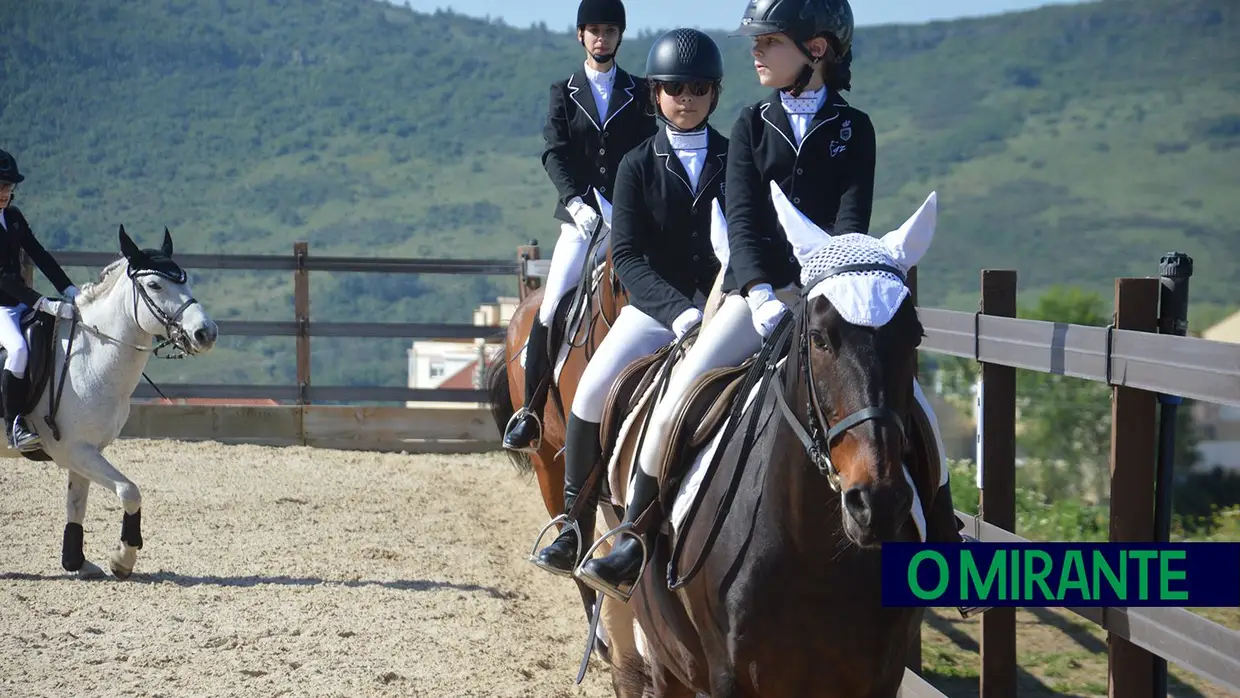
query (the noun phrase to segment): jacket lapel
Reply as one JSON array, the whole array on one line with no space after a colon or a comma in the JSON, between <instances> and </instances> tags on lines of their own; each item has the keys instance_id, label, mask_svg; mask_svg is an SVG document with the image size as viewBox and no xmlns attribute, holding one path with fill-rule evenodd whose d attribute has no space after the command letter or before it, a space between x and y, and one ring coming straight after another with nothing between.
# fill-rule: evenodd
<instances>
[{"instance_id":1,"label":"jacket lapel","mask_svg":"<svg viewBox=\"0 0 1240 698\"><path fill-rule=\"evenodd\" d=\"M633 94L636 82L632 76L617 67L608 103L609 105L607 118L602 127L607 128L613 118L636 99Z\"/></svg>"},{"instance_id":2,"label":"jacket lapel","mask_svg":"<svg viewBox=\"0 0 1240 698\"><path fill-rule=\"evenodd\" d=\"M699 184L694 203L697 204L703 193L707 191L714 180L726 170L726 151L723 147L723 139L713 128L708 126L708 145L707 156L704 162L699 178Z\"/></svg>"},{"instance_id":3,"label":"jacket lapel","mask_svg":"<svg viewBox=\"0 0 1240 698\"><path fill-rule=\"evenodd\" d=\"M793 151L799 152L796 137L787 114L780 99L778 89L760 107L761 118L772 128L780 134Z\"/></svg>"},{"instance_id":4,"label":"jacket lapel","mask_svg":"<svg viewBox=\"0 0 1240 698\"><path fill-rule=\"evenodd\" d=\"M690 197L694 195L693 189L690 183L689 177L679 158L672 150L665 128L661 128L656 132L654 144L655 153L663 162L663 169L679 180Z\"/></svg>"},{"instance_id":5,"label":"jacket lapel","mask_svg":"<svg viewBox=\"0 0 1240 698\"><path fill-rule=\"evenodd\" d=\"M601 131L602 127L594 97L590 83L583 67L572 75L567 84L570 99L576 103L579 108L588 118L597 130Z\"/></svg>"},{"instance_id":6,"label":"jacket lapel","mask_svg":"<svg viewBox=\"0 0 1240 698\"><path fill-rule=\"evenodd\" d=\"M815 115L807 129L805 137L802 141L802 147L821 125L836 121L840 116L840 107L847 107L848 103L838 94L829 90L823 102L822 106Z\"/></svg>"}]
</instances>

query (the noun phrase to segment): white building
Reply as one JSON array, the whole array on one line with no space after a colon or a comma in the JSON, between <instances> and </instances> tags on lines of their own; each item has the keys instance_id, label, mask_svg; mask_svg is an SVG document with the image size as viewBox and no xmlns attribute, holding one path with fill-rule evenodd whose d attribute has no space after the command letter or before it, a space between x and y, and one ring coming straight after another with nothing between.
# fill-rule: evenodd
<instances>
[{"instance_id":1,"label":"white building","mask_svg":"<svg viewBox=\"0 0 1240 698\"><path fill-rule=\"evenodd\" d=\"M1195 468L1207 472L1219 467L1224 470L1240 470L1240 407L1197 401L1193 406L1193 418L1199 439L1198 448L1200 459ZM1240 313L1236 313L1200 333L1203 339L1240 345Z\"/></svg>"},{"instance_id":2,"label":"white building","mask_svg":"<svg viewBox=\"0 0 1240 698\"><path fill-rule=\"evenodd\" d=\"M483 339L415 340L407 352L408 368L407 387L418 389L483 389L484 366L503 350L502 343L489 343ZM473 325L505 329L519 302L518 298L500 297L496 302L483 304L474 311ZM445 401L441 402L408 402L407 407L458 409L475 409L486 406L482 403Z\"/></svg>"}]
</instances>

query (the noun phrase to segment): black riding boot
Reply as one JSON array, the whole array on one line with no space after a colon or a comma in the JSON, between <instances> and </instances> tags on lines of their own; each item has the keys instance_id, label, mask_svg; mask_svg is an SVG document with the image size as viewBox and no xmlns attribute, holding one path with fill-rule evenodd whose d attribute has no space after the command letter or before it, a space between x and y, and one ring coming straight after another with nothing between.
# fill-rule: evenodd
<instances>
[{"instance_id":1,"label":"black riding boot","mask_svg":"<svg viewBox=\"0 0 1240 698\"><path fill-rule=\"evenodd\" d=\"M641 542L632 535L622 535L614 539L611 553L605 557L592 559L586 562L579 575L581 579L594 588L616 598L627 599L638 582L642 567L648 559L657 536L657 527L652 526L643 534L647 550L644 558ZM659 491L659 484L657 479L639 471L633 484L632 496L626 511L624 523L632 523L655 502Z\"/></svg>"},{"instance_id":2,"label":"black riding boot","mask_svg":"<svg viewBox=\"0 0 1240 698\"><path fill-rule=\"evenodd\" d=\"M2 375L0 389L3 393L3 403L6 439L9 446L20 451L28 451L37 449L40 443L40 437L27 423L22 413L28 390L28 382L26 377L19 378L6 369Z\"/></svg>"},{"instance_id":3,"label":"black riding boot","mask_svg":"<svg viewBox=\"0 0 1240 698\"><path fill-rule=\"evenodd\" d=\"M523 407L518 413L504 437L503 447L513 450L524 450L537 447L541 437L541 418L550 382L550 360L548 354L547 340L548 330L536 317L533 321L527 342L525 368L525 397Z\"/></svg>"},{"instance_id":4,"label":"black riding boot","mask_svg":"<svg viewBox=\"0 0 1240 698\"><path fill-rule=\"evenodd\" d=\"M580 554L582 557L594 539L593 532L601 483L597 480L590 492L581 492L588 477L601 460L600 424L587 421L570 412L567 428L565 458L565 497L564 514L569 513L580 495L588 496L576 521L583 535L580 541ZM580 560L578 548L579 539L574 529L566 525L558 537L538 553L537 564L549 571L571 575L575 566Z\"/></svg>"}]
</instances>

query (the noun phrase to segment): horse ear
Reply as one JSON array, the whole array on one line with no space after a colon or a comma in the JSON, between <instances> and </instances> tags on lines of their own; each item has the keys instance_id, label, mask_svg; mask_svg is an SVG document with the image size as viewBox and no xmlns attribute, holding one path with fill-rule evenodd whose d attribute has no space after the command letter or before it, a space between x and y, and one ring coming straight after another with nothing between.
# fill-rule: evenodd
<instances>
[{"instance_id":1,"label":"horse ear","mask_svg":"<svg viewBox=\"0 0 1240 698\"><path fill-rule=\"evenodd\" d=\"M597 188L594 188L593 190L601 212L601 217L608 228L611 228L612 222L612 204L599 192Z\"/></svg>"},{"instance_id":2,"label":"horse ear","mask_svg":"<svg viewBox=\"0 0 1240 698\"><path fill-rule=\"evenodd\" d=\"M119 235L120 249L122 254L126 259L131 260L142 255L140 248L136 244L127 234L122 223L119 228Z\"/></svg>"},{"instance_id":3,"label":"horse ear","mask_svg":"<svg viewBox=\"0 0 1240 698\"><path fill-rule=\"evenodd\" d=\"M173 240L167 227L165 227L164 232L165 233L161 247L162 252L168 257L172 257L173 253Z\"/></svg>"},{"instance_id":4,"label":"horse ear","mask_svg":"<svg viewBox=\"0 0 1240 698\"><path fill-rule=\"evenodd\" d=\"M722 266L726 269L730 256L727 222L717 197L712 202L712 213L710 238L713 249Z\"/></svg>"},{"instance_id":5,"label":"horse ear","mask_svg":"<svg viewBox=\"0 0 1240 698\"><path fill-rule=\"evenodd\" d=\"M829 242L831 236L803 215L786 197L776 182L772 180L770 184L773 204L780 224L793 248L794 254L803 266L813 255L818 250Z\"/></svg>"},{"instance_id":6,"label":"horse ear","mask_svg":"<svg viewBox=\"0 0 1240 698\"><path fill-rule=\"evenodd\" d=\"M898 229L890 232L882 237L882 242L892 253L894 258L906 271L916 265L927 252L933 238L937 221L937 192L932 191L917 211Z\"/></svg>"}]
</instances>

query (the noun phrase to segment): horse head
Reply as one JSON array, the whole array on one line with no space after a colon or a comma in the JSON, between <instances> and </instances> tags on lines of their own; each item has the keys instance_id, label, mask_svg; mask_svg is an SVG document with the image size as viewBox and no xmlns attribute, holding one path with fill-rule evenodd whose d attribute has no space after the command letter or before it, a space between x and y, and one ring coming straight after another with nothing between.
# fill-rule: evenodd
<instances>
[{"instance_id":1,"label":"horse head","mask_svg":"<svg viewBox=\"0 0 1240 698\"><path fill-rule=\"evenodd\" d=\"M936 219L936 194L932 192L919 209L898 229L881 238L855 233L832 236L820 229L790 203L776 184L771 184L775 211L801 265L802 300L794 310L793 349L795 355L798 407L806 410L810 437L809 457L841 496L844 533L854 543L865 548L896 539L910 514L914 491L903 470L908 425L915 402L913 388L918 348L923 332L905 279L909 270L923 257L933 237Z\"/></svg>"},{"instance_id":2,"label":"horse head","mask_svg":"<svg viewBox=\"0 0 1240 698\"><path fill-rule=\"evenodd\" d=\"M173 259L173 243L171 234L165 226L163 243L159 249L142 249L128 236L122 224L119 230L120 250L125 260L125 278L132 287L134 319L143 331L153 336L162 336L183 352L190 355L206 353L213 347L218 336L218 327L198 301L193 297L187 274Z\"/></svg>"}]
</instances>

